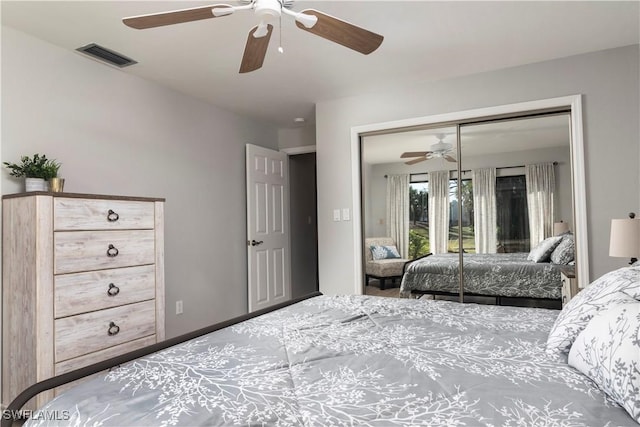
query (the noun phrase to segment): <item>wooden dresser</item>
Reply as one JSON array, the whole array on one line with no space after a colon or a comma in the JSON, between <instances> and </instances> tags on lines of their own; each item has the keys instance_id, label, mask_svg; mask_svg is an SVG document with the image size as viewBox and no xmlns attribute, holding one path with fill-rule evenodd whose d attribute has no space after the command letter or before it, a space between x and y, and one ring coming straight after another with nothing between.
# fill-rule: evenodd
<instances>
[{"instance_id":1,"label":"wooden dresser","mask_svg":"<svg viewBox=\"0 0 640 427\"><path fill-rule=\"evenodd\" d=\"M27 387L46 378L88 365L156 342L164 339L164 252L163 217L164 199L89 195L85 194L33 192L3 196L3 282L2 403L6 405ZM36 405L40 405L53 397L54 391L39 394Z\"/></svg>"}]
</instances>

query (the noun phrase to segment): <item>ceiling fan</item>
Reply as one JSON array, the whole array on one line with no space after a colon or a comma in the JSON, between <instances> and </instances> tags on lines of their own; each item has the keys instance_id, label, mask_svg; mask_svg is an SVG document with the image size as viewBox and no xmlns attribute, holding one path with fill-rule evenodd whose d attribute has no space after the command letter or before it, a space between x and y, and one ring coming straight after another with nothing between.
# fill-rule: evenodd
<instances>
[{"instance_id":1,"label":"ceiling fan","mask_svg":"<svg viewBox=\"0 0 640 427\"><path fill-rule=\"evenodd\" d=\"M297 27L301 29L364 54L368 54L376 50L383 41L383 36L377 34L339 19L313 9L308 9L301 12L295 12L290 10L294 0L243 0L246 4L238 6L220 4L124 18L123 23L131 28L140 29L145 29L231 15L236 11L253 10L260 20L259 24L249 32L239 72L244 73L254 71L262 67L273 28L272 22L281 18L282 14L293 17L296 22Z\"/></svg>"},{"instance_id":2,"label":"ceiling fan","mask_svg":"<svg viewBox=\"0 0 640 427\"><path fill-rule=\"evenodd\" d=\"M414 159L404 163L408 165L411 165L434 158L442 158L449 162L456 162L456 159L449 154L453 151L453 145L443 141L446 135L442 134L437 135L438 142L431 145L430 151L414 152L405 152L399 157L404 158L410 158L417 157Z\"/></svg>"}]
</instances>

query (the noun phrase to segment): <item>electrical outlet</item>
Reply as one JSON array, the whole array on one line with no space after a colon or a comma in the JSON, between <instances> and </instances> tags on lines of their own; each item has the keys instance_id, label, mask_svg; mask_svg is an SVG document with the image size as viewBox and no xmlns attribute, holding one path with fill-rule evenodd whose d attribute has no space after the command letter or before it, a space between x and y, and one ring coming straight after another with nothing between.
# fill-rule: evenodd
<instances>
[{"instance_id":1,"label":"electrical outlet","mask_svg":"<svg viewBox=\"0 0 640 427\"><path fill-rule=\"evenodd\" d=\"M340 209L334 209L333 212L333 221L337 221L336 222L340 221L341 215Z\"/></svg>"},{"instance_id":2,"label":"electrical outlet","mask_svg":"<svg viewBox=\"0 0 640 427\"><path fill-rule=\"evenodd\" d=\"M177 300L176 303L176 315L184 314L183 313L183 301L181 300Z\"/></svg>"},{"instance_id":3,"label":"electrical outlet","mask_svg":"<svg viewBox=\"0 0 640 427\"><path fill-rule=\"evenodd\" d=\"M348 208L343 208L342 211L342 220L345 221L350 221L350 209Z\"/></svg>"}]
</instances>

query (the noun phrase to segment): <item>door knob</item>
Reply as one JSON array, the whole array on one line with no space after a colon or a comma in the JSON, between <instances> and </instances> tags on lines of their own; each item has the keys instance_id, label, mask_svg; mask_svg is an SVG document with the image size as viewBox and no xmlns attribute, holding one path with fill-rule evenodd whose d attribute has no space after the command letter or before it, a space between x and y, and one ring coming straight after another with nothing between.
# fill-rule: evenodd
<instances>
[{"instance_id":1,"label":"door knob","mask_svg":"<svg viewBox=\"0 0 640 427\"><path fill-rule=\"evenodd\" d=\"M255 246L259 245L263 243L263 241L261 241L251 240L251 246Z\"/></svg>"}]
</instances>

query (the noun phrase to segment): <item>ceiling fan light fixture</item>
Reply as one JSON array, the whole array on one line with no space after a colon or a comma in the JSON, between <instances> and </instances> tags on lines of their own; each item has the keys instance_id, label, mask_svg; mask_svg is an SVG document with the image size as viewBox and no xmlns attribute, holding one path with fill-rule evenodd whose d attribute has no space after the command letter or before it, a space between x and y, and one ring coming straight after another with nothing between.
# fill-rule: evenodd
<instances>
[{"instance_id":1,"label":"ceiling fan light fixture","mask_svg":"<svg viewBox=\"0 0 640 427\"><path fill-rule=\"evenodd\" d=\"M280 17L282 8L281 3L277 0L260 0L255 3L255 7L254 11L256 15L260 17L262 21L269 22L274 20Z\"/></svg>"}]
</instances>

